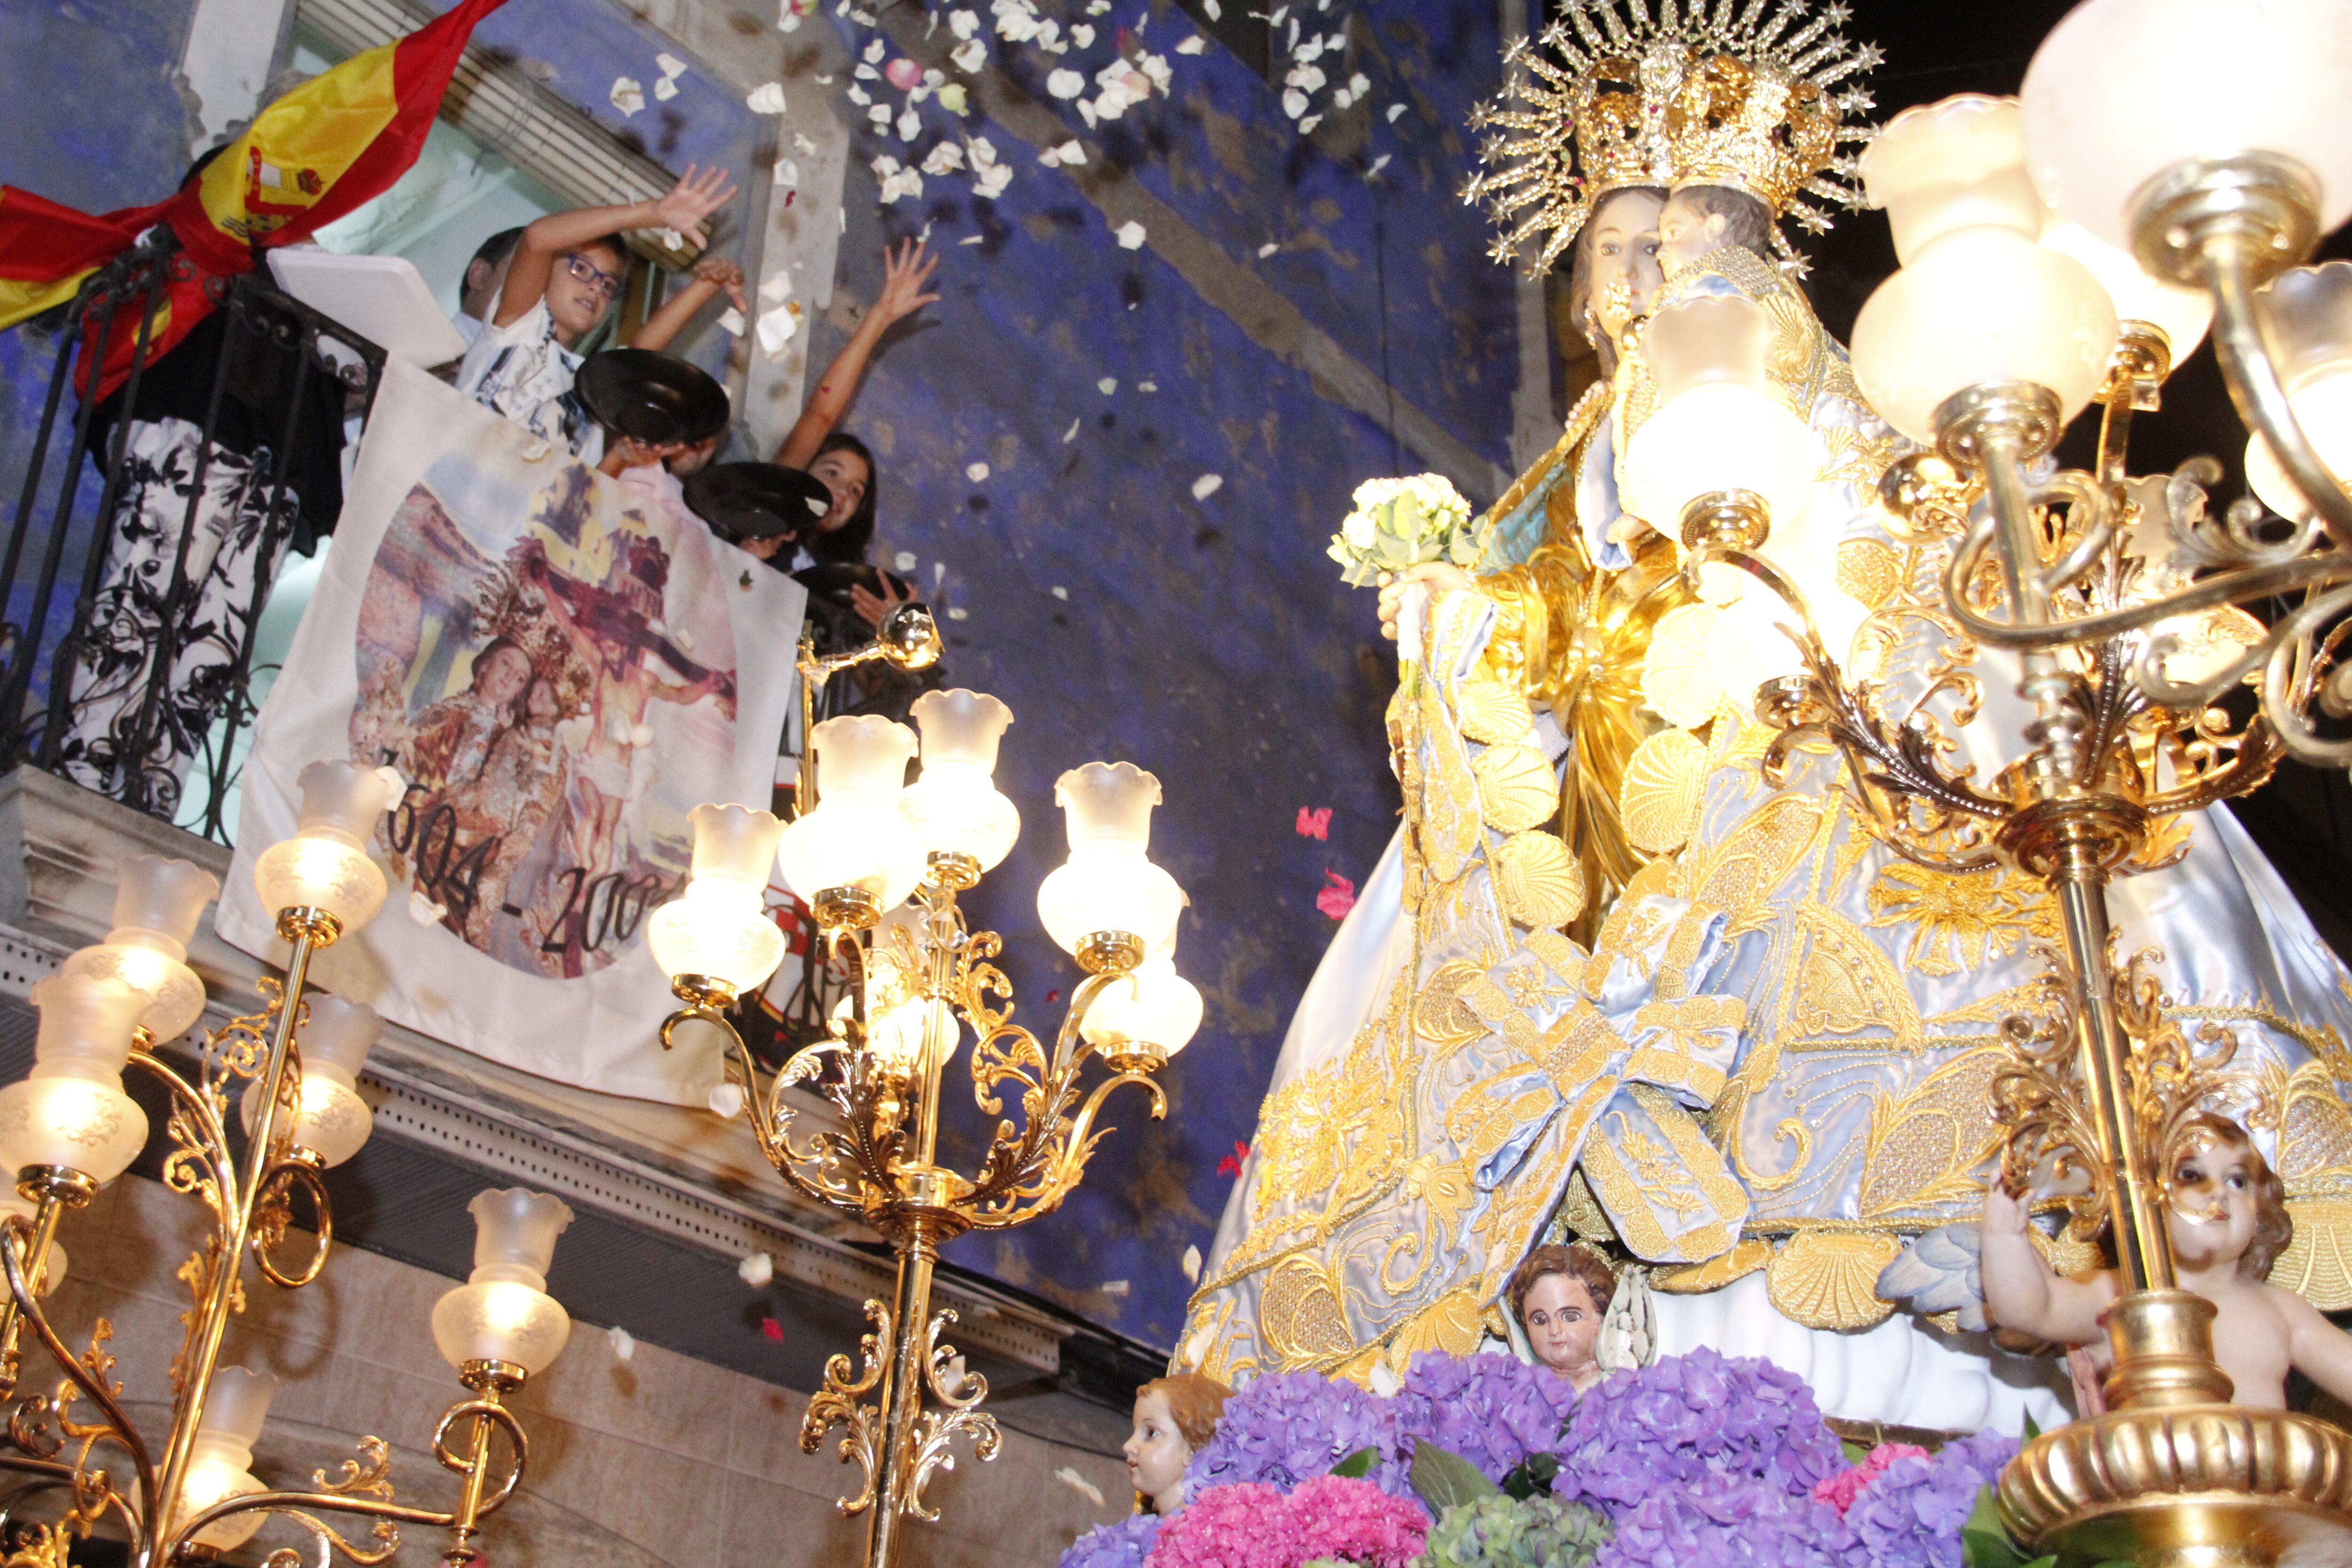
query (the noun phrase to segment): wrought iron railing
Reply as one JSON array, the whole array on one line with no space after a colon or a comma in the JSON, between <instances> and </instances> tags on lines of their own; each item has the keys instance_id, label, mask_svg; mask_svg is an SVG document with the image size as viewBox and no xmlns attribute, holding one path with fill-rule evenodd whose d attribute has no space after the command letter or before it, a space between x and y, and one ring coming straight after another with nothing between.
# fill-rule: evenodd
<instances>
[{"instance_id":1,"label":"wrought iron railing","mask_svg":"<svg viewBox=\"0 0 2352 1568\"><path fill-rule=\"evenodd\" d=\"M240 744L254 715L254 638L296 515L288 506L293 459L314 412L313 377L336 377L362 413L372 405L385 355L381 349L250 274L205 283L224 334L196 437L184 445L190 466L160 478L181 503L174 540L134 514L158 477L131 475L131 442L171 285L194 275L169 229L160 226L88 279L55 321L54 362L0 566L0 767L31 763L69 775L114 799L226 843L225 810L237 779ZM215 463L248 461L254 481L267 469L247 605L206 634L225 655L184 678L188 614L205 588L190 563ZM274 440L226 459L215 438L241 349L260 346L294 359L293 381ZM146 562L140 615L100 604L110 561L123 568L128 531L152 526L158 556ZM94 371L77 377L75 364L103 365L128 332L134 352L97 453L90 449L100 407ZM77 395L68 442L56 440L70 382ZM322 340L342 346L343 371L320 352Z\"/></svg>"}]
</instances>

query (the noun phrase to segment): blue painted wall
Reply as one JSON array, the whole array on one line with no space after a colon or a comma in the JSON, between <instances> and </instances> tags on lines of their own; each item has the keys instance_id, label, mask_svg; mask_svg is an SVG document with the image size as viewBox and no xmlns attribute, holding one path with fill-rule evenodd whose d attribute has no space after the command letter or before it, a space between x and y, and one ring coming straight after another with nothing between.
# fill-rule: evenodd
<instances>
[{"instance_id":1,"label":"blue painted wall","mask_svg":"<svg viewBox=\"0 0 2352 1568\"><path fill-rule=\"evenodd\" d=\"M944 618L954 683L996 693L1015 710L998 779L1024 814L1022 845L967 904L976 922L1004 931L1023 1020L1049 1033L1079 973L1039 929L1034 889L1066 851L1052 786L1060 771L1095 758L1135 761L1164 784L1151 852L1191 892L1177 962L1208 1000L1202 1032L1166 1072L1170 1117L1150 1124L1139 1098L1113 1102L1114 1133L1064 1209L1029 1227L960 1241L949 1255L1163 1348L1172 1346L1191 1288L1180 1265L1188 1245L1206 1249L1232 1183L1218 1163L1249 1136L1290 1014L1334 926L1314 903L1328 869L1360 883L1394 828L1398 805L1381 722L1395 668L1367 592L1347 590L1323 550L1361 479L1427 467L1214 310L1153 250L1124 251L1066 174L977 113L961 130L987 137L1018 173L1001 200L975 200L961 175L928 181L925 197L876 209L873 155L917 161L935 138L859 137L842 286L871 300L885 239L930 228L943 301L887 340L847 424L881 453L882 558L914 556L912 575L967 618ZM1299 137L1268 86L1213 41L1197 58L1171 52L1192 26L1172 5L1153 4L1144 37L1174 68L1174 89L1093 133L1067 111L1068 134L1133 174L1230 257L1254 268L1310 320L1483 456L1506 464L1516 352L1509 278L1486 260L1483 222L1459 203L1469 97L1491 91L1499 71L1493 5L1334 2L1324 28L1352 14L1370 105L1326 145ZM1145 6L1119 0L1092 48L1053 60L991 38L991 52L1044 104L1046 70L1067 64L1091 78ZM983 1119L953 1098L948 1143L961 1163L976 1157ZM1334 808L1328 843L1295 832L1300 806ZM820 331L811 363L824 363L840 334ZM1190 493L1204 472L1225 480L1205 501ZM843 23L853 52L878 35Z\"/></svg>"}]
</instances>

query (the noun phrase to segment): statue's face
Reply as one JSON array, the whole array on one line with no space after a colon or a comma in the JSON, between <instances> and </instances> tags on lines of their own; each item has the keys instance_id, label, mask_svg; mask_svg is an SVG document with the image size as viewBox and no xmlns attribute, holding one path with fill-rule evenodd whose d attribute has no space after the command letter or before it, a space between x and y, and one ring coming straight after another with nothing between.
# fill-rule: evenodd
<instances>
[{"instance_id":1,"label":"statue's face","mask_svg":"<svg viewBox=\"0 0 2352 1568\"><path fill-rule=\"evenodd\" d=\"M2251 1246L2257 1223L2257 1194L2247 1146L2209 1138L2200 1142L2175 1170L2168 1227L2178 1264L2194 1269L2233 1264Z\"/></svg>"},{"instance_id":2,"label":"statue's face","mask_svg":"<svg viewBox=\"0 0 2352 1568\"><path fill-rule=\"evenodd\" d=\"M1680 194L1666 200L1657 218L1657 260L1665 274L1670 276L1721 247L1728 221L1722 214L1702 214Z\"/></svg>"},{"instance_id":3,"label":"statue's face","mask_svg":"<svg viewBox=\"0 0 2352 1568\"><path fill-rule=\"evenodd\" d=\"M1164 1390L1151 1390L1139 1396L1133 1412L1133 1430L1123 1449L1135 1489L1152 1500L1162 1514L1172 1512L1181 1502L1182 1479L1192 1454L1176 1424Z\"/></svg>"},{"instance_id":4,"label":"statue's face","mask_svg":"<svg viewBox=\"0 0 2352 1568\"><path fill-rule=\"evenodd\" d=\"M1535 1355L1548 1367L1563 1376L1573 1377L1591 1372L1596 1364L1596 1347L1602 1314L1584 1283L1569 1275L1557 1273L1542 1276L1522 1300L1522 1326Z\"/></svg>"},{"instance_id":5,"label":"statue's face","mask_svg":"<svg viewBox=\"0 0 2352 1568\"><path fill-rule=\"evenodd\" d=\"M1605 199L1591 221L1591 311L1593 321L1613 340L1620 337L1630 321L1648 311L1664 279L1656 257L1661 199L1652 192L1635 189L1618 192Z\"/></svg>"}]
</instances>

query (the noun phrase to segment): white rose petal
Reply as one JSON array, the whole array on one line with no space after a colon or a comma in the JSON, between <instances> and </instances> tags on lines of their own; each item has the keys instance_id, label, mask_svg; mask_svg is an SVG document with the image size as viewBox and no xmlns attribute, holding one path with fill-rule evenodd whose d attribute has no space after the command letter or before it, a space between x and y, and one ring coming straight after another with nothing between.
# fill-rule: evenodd
<instances>
[{"instance_id":1,"label":"white rose petal","mask_svg":"<svg viewBox=\"0 0 2352 1568\"><path fill-rule=\"evenodd\" d=\"M608 1342L615 1359L624 1363L632 1362L635 1348L634 1337L623 1327L615 1324L607 1331Z\"/></svg>"},{"instance_id":2,"label":"white rose petal","mask_svg":"<svg viewBox=\"0 0 2352 1568\"><path fill-rule=\"evenodd\" d=\"M920 133L921 122L919 115L910 108L902 112L897 121L896 130L901 141L911 142Z\"/></svg>"},{"instance_id":3,"label":"white rose petal","mask_svg":"<svg viewBox=\"0 0 2352 1568\"><path fill-rule=\"evenodd\" d=\"M1222 14L1219 0L1202 0L1202 8L1207 19L1213 22L1219 20Z\"/></svg>"},{"instance_id":4,"label":"white rose petal","mask_svg":"<svg viewBox=\"0 0 2352 1568\"><path fill-rule=\"evenodd\" d=\"M1281 247L1278 242L1269 242L1258 247L1257 256L1261 258L1267 258L1276 254Z\"/></svg>"},{"instance_id":5,"label":"white rose petal","mask_svg":"<svg viewBox=\"0 0 2352 1568\"><path fill-rule=\"evenodd\" d=\"M888 130L892 118L891 113L887 105L877 103L870 106L867 111L867 119L878 130Z\"/></svg>"},{"instance_id":6,"label":"white rose petal","mask_svg":"<svg viewBox=\"0 0 2352 1568\"><path fill-rule=\"evenodd\" d=\"M1401 102L1391 105L1386 111L1385 117L1388 122L1393 124L1407 111L1408 105Z\"/></svg>"},{"instance_id":7,"label":"white rose petal","mask_svg":"<svg viewBox=\"0 0 2352 1568\"><path fill-rule=\"evenodd\" d=\"M753 89L745 100L747 107L757 114L780 115L786 111L786 99L780 82L769 81Z\"/></svg>"},{"instance_id":8,"label":"white rose petal","mask_svg":"<svg viewBox=\"0 0 2352 1568\"><path fill-rule=\"evenodd\" d=\"M674 79L664 77L656 79L652 89L653 95L657 100L666 101L678 96L679 89Z\"/></svg>"},{"instance_id":9,"label":"white rose petal","mask_svg":"<svg viewBox=\"0 0 2352 1568\"><path fill-rule=\"evenodd\" d=\"M713 1113L724 1118L731 1118L740 1113L745 1102L744 1091L740 1085L731 1081L725 1081L713 1086L707 1096L707 1103Z\"/></svg>"},{"instance_id":10,"label":"white rose petal","mask_svg":"<svg viewBox=\"0 0 2352 1568\"><path fill-rule=\"evenodd\" d=\"M609 94L612 106L626 116L633 116L645 107L645 98L640 83L633 79L623 77L615 79Z\"/></svg>"},{"instance_id":11,"label":"white rose petal","mask_svg":"<svg viewBox=\"0 0 2352 1568\"><path fill-rule=\"evenodd\" d=\"M957 142L943 141L933 147L921 164L923 173L936 176L963 168L963 151Z\"/></svg>"},{"instance_id":12,"label":"white rose petal","mask_svg":"<svg viewBox=\"0 0 2352 1568\"><path fill-rule=\"evenodd\" d=\"M986 238L985 235L976 234L961 238L957 243L961 246L972 246L983 244Z\"/></svg>"},{"instance_id":13,"label":"white rose petal","mask_svg":"<svg viewBox=\"0 0 2352 1568\"><path fill-rule=\"evenodd\" d=\"M817 144L804 133L796 132L793 136L794 143L798 151L803 154L814 154L817 150Z\"/></svg>"},{"instance_id":14,"label":"white rose petal","mask_svg":"<svg viewBox=\"0 0 2352 1568\"><path fill-rule=\"evenodd\" d=\"M445 905L433 901L423 891L412 890L407 906L412 919L419 925L430 926L441 921L447 912Z\"/></svg>"},{"instance_id":15,"label":"white rose petal","mask_svg":"<svg viewBox=\"0 0 2352 1568\"><path fill-rule=\"evenodd\" d=\"M947 612L950 619L953 621L962 621L968 617L968 612L963 606L950 606Z\"/></svg>"},{"instance_id":16,"label":"white rose petal","mask_svg":"<svg viewBox=\"0 0 2352 1568\"><path fill-rule=\"evenodd\" d=\"M887 51L887 41L878 37L870 41L866 47L863 52L863 59L869 64L877 64L882 61Z\"/></svg>"},{"instance_id":17,"label":"white rose petal","mask_svg":"<svg viewBox=\"0 0 2352 1568\"><path fill-rule=\"evenodd\" d=\"M872 104L872 95L860 86L853 85L846 89L846 95L851 102L862 107Z\"/></svg>"},{"instance_id":18,"label":"white rose petal","mask_svg":"<svg viewBox=\"0 0 2352 1568\"><path fill-rule=\"evenodd\" d=\"M1105 1505L1104 1496L1099 1488L1084 1477L1074 1467L1063 1466L1055 1472L1056 1479L1087 1499L1097 1508Z\"/></svg>"},{"instance_id":19,"label":"white rose petal","mask_svg":"<svg viewBox=\"0 0 2352 1568\"><path fill-rule=\"evenodd\" d=\"M1294 120L1297 120L1305 114L1308 107L1308 99L1304 92L1294 87L1286 89L1281 100L1286 115Z\"/></svg>"},{"instance_id":20,"label":"white rose petal","mask_svg":"<svg viewBox=\"0 0 2352 1568\"><path fill-rule=\"evenodd\" d=\"M748 1285L756 1289L766 1287L772 1280L774 1272L772 1258L767 1252L755 1252L741 1260L738 1269L739 1277Z\"/></svg>"},{"instance_id":21,"label":"white rose petal","mask_svg":"<svg viewBox=\"0 0 2352 1568\"><path fill-rule=\"evenodd\" d=\"M657 53L656 62L665 77L674 78L684 73L688 68L688 62L666 52Z\"/></svg>"},{"instance_id":22,"label":"white rose petal","mask_svg":"<svg viewBox=\"0 0 2352 1568\"><path fill-rule=\"evenodd\" d=\"M1008 186L1013 176L1013 171L1009 165L998 164L982 171L975 180L974 192L976 195L994 199Z\"/></svg>"},{"instance_id":23,"label":"white rose petal","mask_svg":"<svg viewBox=\"0 0 2352 1568\"><path fill-rule=\"evenodd\" d=\"M1323 118L1321 113L1307 116L1300 121L1297 127L1299 133L1303 135L1310 133L1318 126Z\"/></svg>"},{"instance_id":24,"label":"white rose petal","mask_svg":"<svg viewBox=\"0 0 2352 1568\"><path fill-rule=\"evenodd\" d=\"M1071 42L1078 48L1083 49L1090 48L1095 39L1096 30L1092 26L1084 23L1073 24L1070 32Z\"/></svg>"},{"instance_id":25,"label":"white rose petal","mask_svg":"<svg viewBox=\"0 0 2352 1568\"><path fill-rule=\"evenodd\" d=\"M1197 500L1204 500L1221 489L1224 482L1222 476L1214 473L1205 473L1196 479L1192 487L1192 497Z\"/></svg>"},{"instance_id":26,"label":"white rose petal","mask_svg":"<svg viewBox=\"0 0 2352 1568\"><path fill-rule=\"evenodd\" d=\"M915 552L901 551L894 554L894 567L898 572L908 573L915 571L919 564L919 560Z\"/></svg>"},{"instance_id":27,"label":"white rose petal","mask_svg":"<svg viewBox=\"0 0 2352 1568\"><path fill-rule=\"evenodd\" d=\"M756 327L756 336L762 351L772 362L781 359L790 340L797 332L797 315L787 306L763 312L759 317Z\"/></svg>"},{"instance_id":28,"label":"white rose petal","mask_svg":"<svg viewBox=\"0 0 2352 1568\"><path fill-rule=\"evenodd\" d=\"M1382 1397L1392 1397L1402 1390L1402 1384L1394 1372L1383 1361L1375 1363L1367 1380L1372 1392Z\"/></svg>"},{"instance_id":29,"label":"white rose petal","mask_svg":"<svg viewBox=\"0 0 2352 1568\"><path fill-rule=\"evenodd\" d=\"M1367 76L1360 72L1352 73L1348 83L1348 89L1357 97L1361 97L1367 92L1370 84Z\"/></svg>"},{"instance_id":30,"label":"white rose petal","mask_svg":"<svg viewBox=\"0 0 2352 1568\"><path fill-rule=\"evenodd\" d=\"M1054 585L1050 591L1053 596L1059 600L1066 602L1069 597L1067 589L1061 585Z\"/></svg>"},{"instance_id":31,"label":"white rose petal","mask_svg":"<svg viewBox=\"0 0 2352 1568\"><path fill-rule=\"evenodd\" d=\"M950 13L949 19L951 32L959 40L967 40L973 37L979 27L979 19L976 14L969 10L959 9Z\"/></svg>"},{"instance_id":32,"label":"white rose petal","mask_svg":"<svg viewBox=\"0 0 2352 1568\"><path fill-rule=\"evenodd\" d=\"M779 158L772 172L773 182L777 186L796 187L800 181L800 173L796 160L790 158Z\"/></svg>"},{"instance_id":33,"label":"white rose petal","mask_svg":"<svg viewBox=\"0 0 2352 1568\"><path fill-rule=\"evenodd\" d=\"M1107 1281L1099 1288L1101 1292L1108 1296L1122 1298L1128 1295L1130 1289L1130 1282L1125 1279Z\"/></svg>"},{"instance_id":34,"label":"white rose petal","mask_svg":"<svg viewBox=\"0 0 2352 1568\"><path fill-rule=\"evenodd\" d=\"M1139 221L1129 220L1116 230L1116 237L1120 247L1132 251L1140 249L1147 241L1147 230Z\"/></svg>"},{"instance_id":35,"label":"white rose petal","mask_svg":"<svg viewBox=\"0 0 2352 1568\"><path fill-rule=\"evenodd\" d=\"M997 163L997 155L992 142L984 136L971 138L968 144L968 152L973 170L984 170Z\"/></svg>"},{"instance_id":36,"label":"white rose petal","mask_svg":"<svg viewBox=\"0 0 2352 1568\"><path fill-rule=\"evenodd\" d=\"M882 79L882 72L871 65L860 64L854 68L852 74L855 79L865 81L878 81Z\"/></svg>"},{"instance_id":37,"label":"white rose petal","mask_svg":"<svg viewBox=\"0 0 2352 1568\"><path fill-rule=\"evenodd\" d=\"M1119 382L1114 377L1100 378L1097 384L1098 392L1106 395L1115 395Z\"/></svg>"},{"instance_id":38,"label":"white rose petal","mask_svg":"<svg viewBox=\"0 0 2352 1568\"><path fill-rule=\"evenodd\" d=\"M1064 444L1069 444L1075 441L1083 425L1083 417L1074 419L1062 439Z\"/></svg>"},{"instance_id":39,"label":"white rose petal","mask_svg":"<svg viewBox=\"0 0 2352 1568\"><path fill-rule=\"evenodd\" d=\"M1156 381L1145 380L1138 384L1137 388L1139 392L1149 394L1155 393L1159 390Z\"/></svg>"},{"instance_id":40,"label":"white rose petal","mask_svg":"<svg viewBox=\"0 0 2352 1568\"><path fill-rule=\"evenodd\" d=\"M1202 1264L1202 1259L1197 1245L1188 1246L1181 1260L1181 1267L1189 1281L1197 1284Z\"/></svg>"},{"instance_id":41,"label":"white rose petal","mask_svg":"<svg viewBox=\"0 0 2352 1568\"><path fill-rule=\"evenodd\" d=\"M1076 99L1084 90L1087 81L1082 72L1066 68L1059 68L1049 74L1046 84L1048 92L1056 99L1066 100Z\"/></svg>"},{"instance_id":42,"label":"white rose petal","mask_svg":"<svg viewBox=\"0 0 2352 1568\"><path fill-rule=\"evenodd\" d=\"M759 286L758 293L761 300L771 305L781 304L791 296L792 281L789 272L781 269L767 276Z\"/></svg>"},{"instance_id":43,"label":"white rose petal","mask_svg":"<svg viewBox=\"0 0 2352 1568\"><path fill-rule=\"evenodd\" d=\"M1368 169L1366 176L1369 179L1378 176L1385 166L1391 161L1391 154L1384 153L1377 157Z\"/></svg>"},{"instance_id":44,"label":"white rose petal","mask_svg":"<svg viewBox=\"0 0 2352 1568\"><path fill-rule=\"evenodd\" d=\"M976 484L985 481L990 476L990 466L984 462L975 462L969 465L965 470L968 480Z\"/></svg>"},{"instance_id":45,"label":"white rose petal","mask_svg":"<svg viewBox=\"0 0 2352 1568\"><path fill-rule=\"evenodd\" d=\"M743 334L747 323L740 311L730 306L717 319L717 323L722 330L734 336L740 337Z\"/></svg>"},{"instance_id":46,"label":"white rose petal","mask_svg":"<svg viewBox=\"0 0 2352 1568\"><path fill-rule=\"evenodd\" d=\"M1195 35L1183 40L1176 46L1175 53L1194 57L1204 52L1205 41L1200 35Z\"/></svg>"},{"instance_id":47,"label":"white rose petal","mask_svg":"<svg viewBox=\"0 0 2352 1568\"><path fill-rule=\"evenodd\" d=\"M973 38L959 46L950 53L950 58L956 67L968 74L978 72L986 63L987 50L983 40Z\"/></svg>"}]
</instances>

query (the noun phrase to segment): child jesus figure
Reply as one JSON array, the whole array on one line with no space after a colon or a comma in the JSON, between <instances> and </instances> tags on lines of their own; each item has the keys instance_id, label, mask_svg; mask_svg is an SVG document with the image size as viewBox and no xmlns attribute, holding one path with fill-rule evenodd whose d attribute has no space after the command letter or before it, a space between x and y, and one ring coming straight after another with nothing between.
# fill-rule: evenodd
<instances>
[{"instance_id":1,"label":"child jesus figure","mask_svg":"<svg viewBox=\"0 0 2352 1568\"><path fill-rule=\"evenodd\" d=\"M2174 1173L2168 1223L2179 1287L2207 1298L2218 1309L2211 1331L2217 1362L2234 1384L2236 1404L2283 1409L2290 1367L2339 1399L2352 1400L2352 1336L2335 1327L2302 1296L2266 1279L2273 1262L2293 1237L2280 1182L2237 1123L2216 1114L2198 1118ZM2003 1327L2072 1346L2085 1346L2102 1373L2113 1364L2102 1323L2105 1310L2120 1295L2116 1271L2100 1269L2064 1279L2055 1274L2028 1237L2026 1195L2009 1193L1997 1177L1989 1191L1980 1226L1982 1286L1989 1315Z\"/></svg>"}]
</instances>

